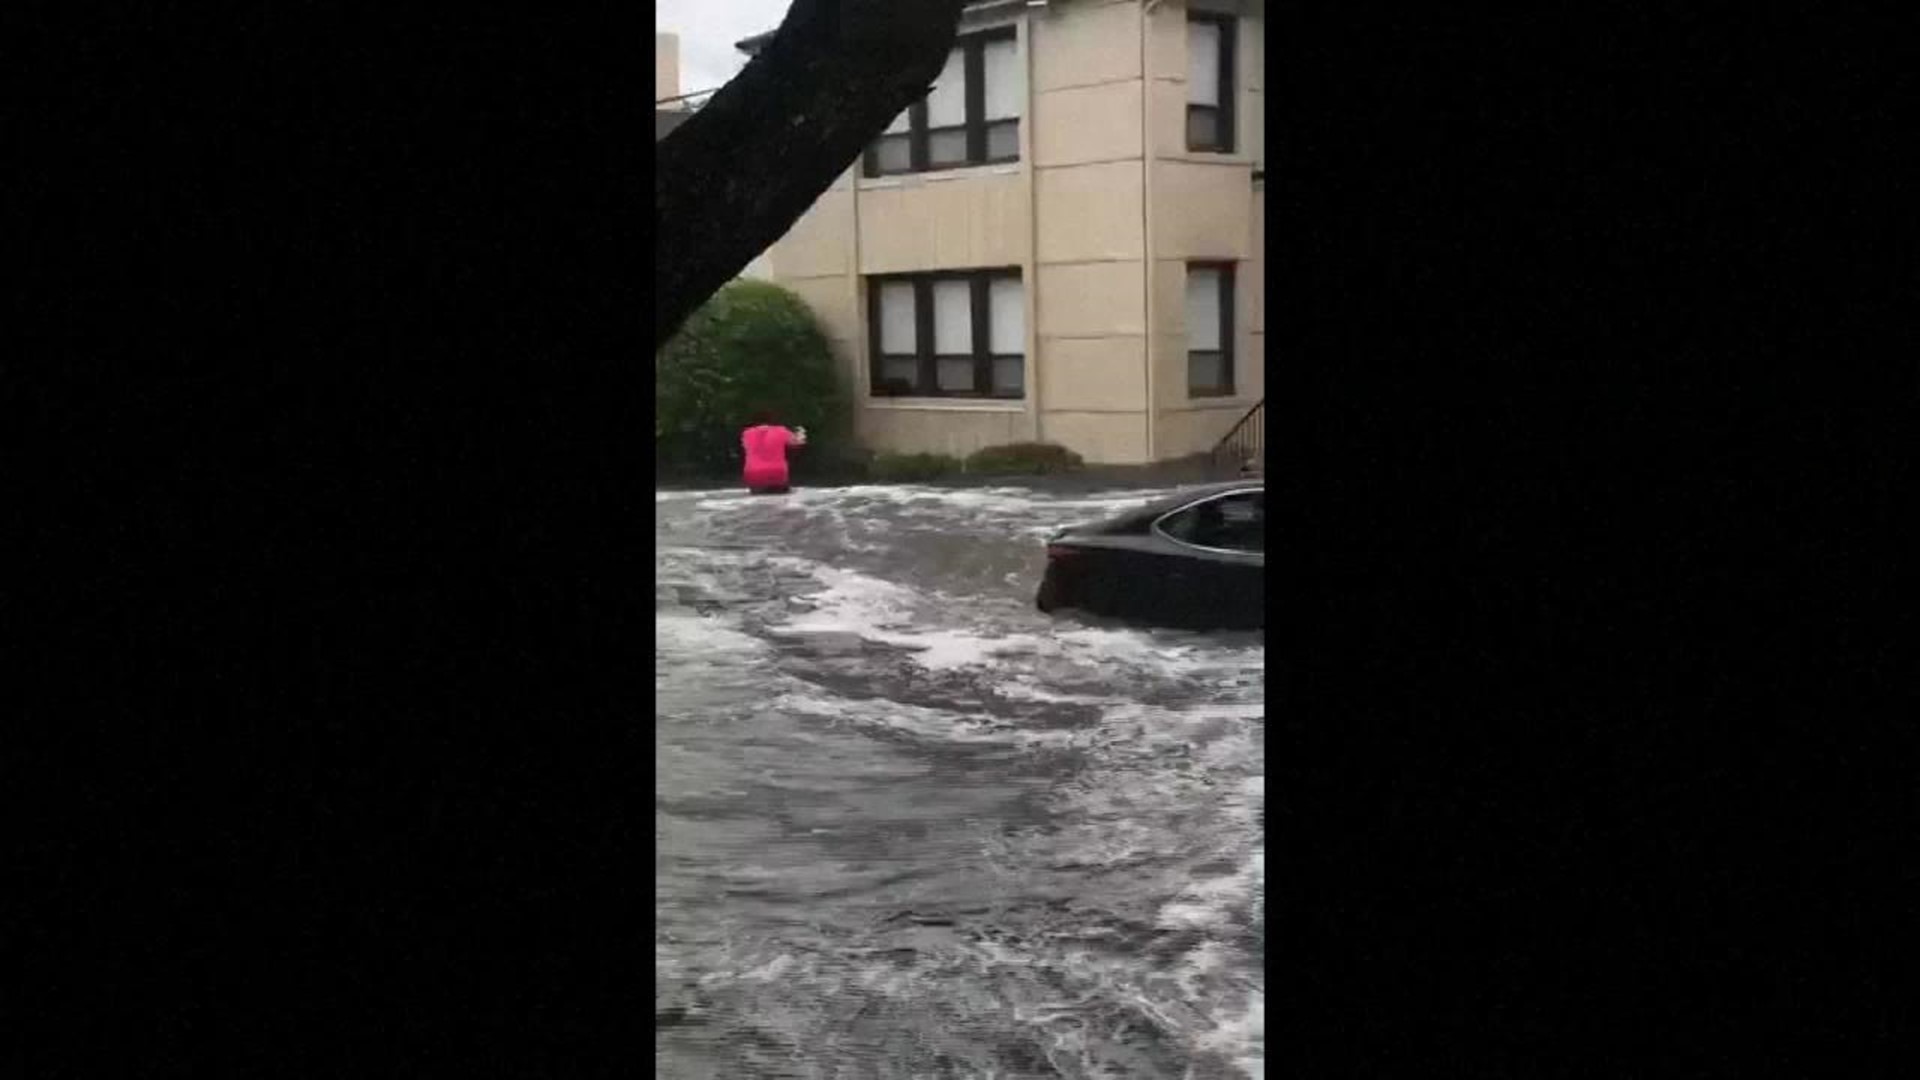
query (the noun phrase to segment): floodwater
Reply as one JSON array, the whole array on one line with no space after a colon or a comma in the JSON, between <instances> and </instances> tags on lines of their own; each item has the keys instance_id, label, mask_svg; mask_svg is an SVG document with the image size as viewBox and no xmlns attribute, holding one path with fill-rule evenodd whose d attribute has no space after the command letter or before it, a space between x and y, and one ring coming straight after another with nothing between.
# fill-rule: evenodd
<instances>
[{"instance_id":1,"label":"floodwater","mask_svg":"<svg viewBox=\"0 0 1920 1080\"><path fill-rule=\"evenodd\" d=\"M871 486L756 497L730 491L656 493L656 1075L671 1078L789 1078L1262 1077L1264 1073L1264 644L1260 635L1203 635L1054 621L1031 606L1049 531L1139 504L1160 491L1077 493Z\"/></svg>"}]
</instances>

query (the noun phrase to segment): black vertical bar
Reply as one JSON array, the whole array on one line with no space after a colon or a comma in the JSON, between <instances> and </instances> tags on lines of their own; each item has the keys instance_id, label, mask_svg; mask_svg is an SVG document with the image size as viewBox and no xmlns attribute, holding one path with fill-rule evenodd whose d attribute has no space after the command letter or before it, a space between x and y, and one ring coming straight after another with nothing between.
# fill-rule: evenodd
<instances>
[{"instance_id":1,"label":"black vertical bar","mask_svg":"<svg viewBox=\"0 0 1920 1080\"><path fill-rule=\"evenodd\" d=\"M986 145L984 91L984 41L978 37L964 43L965 98L966 150L968 163L976 164L986 161Z\"/></svg>"},{"instance_id":2,"label":"black vertical bar","mask_svg":"<svg viewBox=\"0 0 1920 1080\"><path fill-rule=\"evenodd\" d=\"M992 364L990 342L990 273L985 271L970 275L970 294L975 375L975 392L983 396L992 396L994 391L992 380Z\"/></svg>"},{"instance_id":3,"label":"black vertical bar","mask_svg":"<svg viewBox=\"0 0 1920 1080\"><path fill-rule=\"evenodd\" d=\"M919 380L918 393L928 396L938 396L939 390L934 352L934 319L931 281L925 276L913 278L915 299L916 347L918 360Z\"/></svg>"},{"instance_id":4,"label":"black vertical bar","mask_svg":"<svg viewBox=\"0 0 1920 1080\"><path fill-rule=\"evenodd\" d=\"M869 339L867 354L869 362L869 392L871 396L881 396L881 388L883 384L884 354L881 336L881 321L879 281L870 277L866 279L867 316Z\"/></svg>"},{"instance_id":5,"label":"black vertical bar","mask_svg":"<svg viewBox=\"0 0 1920 1080\"><path fill-rule=\"evenodd\" d=\"M923 97L910 106L910 171L916 172L925 171L929 168L928 135L927 126L928 110Z\"/></svg>"},{"instance_id":6,"label":"black vertical bar","mask_svg":"<svg viewBox=\"0 0 1920 1080\"><path fill-rule=\"evenodd\" d=\"M1190 152L1204 149L1195 145L1192 115L1195 107L1193 91L1189 88L1186 94L1186 104L1183 113L1184 128L1183 133L1183 143ZM1193 26L1197 20L1194 14L1188 12L1186 46L1190 53L1193 47ZM1191 61L1189 57L1189 73L1191 70Z\"/></svg>"},{"instance_id":7,"label":"black vertical bar","mask_svg":"<svg viewBox=\"0 0 1920 1080\"><path fill-rule=\"evenodd\" d=\"M1237 19L1228 17L1218 20L1221 55L1218 66L1220 85L1219 93L1220 111L1219 118L1220 134L1219 141L1223 152L1230 153L1235 152L1237 141L1235 114L1235 84L1234 71L1237 52Z\"/></svg>"},{"instance_id":8,"label":"black vertical bar","mask_svg":"<svg viewBox=\"0 0 1920 1080\"><path fill-rule=\"evenodd\" d=\"M1223 392L1230 396L1235 391L1234 356L1235 337L1234 322L1234 266L1230 264L1220 264L1218 273L1221 314L1221 342L1223 357Z\"/></svg>"}]
</instances>

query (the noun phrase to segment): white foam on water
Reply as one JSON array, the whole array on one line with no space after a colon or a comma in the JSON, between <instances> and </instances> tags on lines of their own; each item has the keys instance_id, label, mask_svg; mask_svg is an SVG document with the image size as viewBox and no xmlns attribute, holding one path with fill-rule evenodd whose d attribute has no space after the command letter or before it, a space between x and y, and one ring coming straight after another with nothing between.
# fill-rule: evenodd
<instances>
[{"instance_id":1,"label":"white foam on water","mask_svg":"<svg viewBox=\"0 0 1920 1080\"><path fill-rule=\"evenodd\" d=\"M722 657L735 658L758 657L768 649L765 642L719 619L690 612L668 611L656 613L656 657L664 655L675 660L709 660Z\"/></svg>"},{"instance_id":2,"label":"white foam on water","mask_svg":"<svg viewBox=\"0 0 1920 1080\"><path fill-rule=\"evenodd\" d=\"M961 743L989 743L1031 747L1065 744L1072 733L1058 730L1032 730L983 714L933 708L886 699L859 700L802 691L782 693L773 699L769 707L789 715L810 717L833 725L846 724L887 728L922 737Z\"/></svg>"},{"instance_id":3,"label":"white foam on water","mask_svg":"<svg viewBox=\"0 0 1920 1080\"><path fill-rule=\"evenodd\" d=\"M918 616L924 594L914 589L871 576L818 563L809 563L803 568L825 586L823 590L800 597L813 609L773 629L778 633L810 633L833 632L862 634L880 627L912 625Z\"/></svg>"},{"instance_id":4,"label":"white foam on water","mask_svg":"<svg viewBox=\"0 0 1920 1080\"><path fill-rule=\"evenodd\" d=\"M1116 488L1064 494L1018 486L958 488L918 484L869 484L830 488L801 486L782 497L782 501L805 503L841 503L880 502L894 504L933 504L968 510L984 508L1018 508L1047 505L1075 507L1139 505L1173 492L1176 488ZM710 498L735 495L744 500L750 498L743 490L725 488L671 493L678 498ZM758 502L773 503L773 499L755 498Z\"/></svg>"},{"instance_id":5,"label":"white foam on water","mask_svg":"<svg viewBox=\"0 0 1920 1080\"><path fill-rule=\"evenodd\" d=\"M920 590L861 573L815 563L805 568L825 588L799 597L810 609L768 629L776 635L849 634L870 642L909 650L915 663L928 670L948 670L1000 664L1005 658L1030 653L1039 641L1034 635L937 626L936 620L960 610L962 602L937 593Z\"/></svg>"},{"instance_id":6,"label":"white foam on water","mask_svg":"<svg viewBox=\"0 0 1920 1080\"><path fill-rule=\"evenodd\" d=\"M1141 505L1162 493L1131 490L1062 496L1019 488L867 487L799 490L781 499L760 499L732 490L656 494L682 519L677 541L712 529L730 545L664 547L657 553L668 604L687 592L720 605L719 616L669 608L656 614L661 640L691 682L738 681L756 714L790 720L807 774L786 779L797 792L851 791L881 797L873 777L859 772L869 742L833 728L869 729L935 741L1072 750L1085 763L1049 791L1048 827L983 837L1011 883L1039 868L1106 867L1111 881L1133 880L1136 860L1156 874L1193 866L1195 876L1147 884L1125 923L1184 929L1203 938L1190 952L1149 965L1123 948L1069 949L1047 934L944 944L948 932L929 932L909 962L882 948L794 952L785 937L761 937L700 977L711 990L745 984L765 1026L814 1040L817 1053L845 1050L848 1002L890 1001L895 1009L985 996L987 1005L957 1007L957 1015L988 1016L1009 1008L1035 1026L1070 1075L1106 1075L1138 1065L1115 1026L1151 1022L1197 1054L1264 1078L1264 989L1258 960L1233 944L1264 894L1264 856L1256 820L1264 798L1264 762L1264 643L1051 621L1003 595L952 595L851 568L874 565L861 552L898 549L933 536L1024 543L1059 528ZM890 686L921 671L930 686L957 687L945 708L842 696L814 682L816 667L857 677L863 663L883 664ZM1097 719L1041 729L989 713L971 698L1091 707ZM844 821L814 812L800 824L858 829L876 814L909 814L904 807L840 799ZM955 1051L983 1076L993 1074L978 1045ZM1020 582L992 565L989 591ZM1021 970L1040 967L1065 979L1039 983ZM887 647L876 659L848 641ZM938 813L922 801L912 813Z\"/></svg>"},{"instance_id":7,"label":"white foam on water","mask_svg":"<svg viewBox=\"0 0 1920 1080\"><path fill-rule=\"evenodd\" d=\"M1237 1007L1220 1014L1213 1029L1197 1038L1197 1044L1225 1057L1241 1070L1248 1080L1264 1080L1264 1027L1265 1011L1263 990L1248 990Z\"/></svg>"},{"instance_id":8,"label":"white foam on water","mask_svg":"<svg viewBox=\"0 0 1920 1080\"><path fill-rule=\"evenodd\" d=\"M737 489L656 493L656 503L686 503L698 510L718 514L786 514L798 511L839 520L846 513L882 508L895 518L909 522L934 519L944 530L959 525L1003 538L1011 533L1025 537L1044 536L1060 527L1108 517L1173 493L1177 488L1105 490L1066 495L1018 487L942 488L919 485L862 485L842 488L799 488L780 498L757 497Z\"/></svg>"},{"instance_id":9,"label":"white foam on water","mask_svg":"<svg viewBox=\"0 0 1920 1080\"><path fill-rule=\"evenodd\" d=\"M1050 492L1014 486L978 488L944 488L921 485L860 485L840 488L800 488L777 498L756 497L738 488L656 492L656 504L670 504L729 519L782 520L800 515L845 524L850 515L880 527L930 527L946 533L957 529L999 539L1037 540L1063 527L1106 518L1175 493L1180 488L1112 489L1070 493Z\"/></svg>"},{"instance_id":10,"label":"white foam on water","mask_svg":"<svg viewBox=\"0 0 1920 1080\"><path fill-rule=\"evenodd\" d=\"M892 631L870 628L861 632L864 639L911 651L911 661L929 671L952 671L977 667L1001 666L1030 652L1031 636L1017 634L995 635L959 630Z\"/></svg>"},{"instance_id":11,"label":"white foam on water","mask_svg":"<svg viewBox=\"0 0 1920 1080\"><path fill-rule=\"evenodd\" d=\"M1024 670L1061 662L1111 681L1117 667L1158 678L1189 678L1216 675L1245 684L1257 694L1264 670L1264 646L1224 646L1216 641L1130 628L1079 627L1028 617L1023 608L989 606L814 561L770 558L764 561L808 574L824 588L795 597L810 608L768 628L776 635L842 634L911 651L914 663L931 671L982 668ZM1037 700L1046 692L1031 678L1022 680L1010 671L1008 676Z\"/></svg>"},{"instance_id":12,"label":"white foam on water","mask_svg":"<svg viewBox=\"0 0 1920 1080\"><path fill-rule=\"evenodd\" d=\"M1105 628L1081 627L1060 631L1053 637L1070 651L1175 675L1193 675L1217 672L1241 674L1264 673L1264 646L1223 647L1220 643L1187 636Z\"/></svg>"},{"instance_id":13,"label":"white foam on water","mask_svg":"<svg viewBox=\"0 0 1920 1080\"><path fill-rule=\"evenodd\" d=\"M1065 978L1066 997L1010 1002L1015 1018L1048 1034L1056 1067L1071 1065L1068 1075L1111 1075L1114 1015L1100 1012L1103 1004L1122 1003L1186 1047L1231 1065L1248 1077L1264 1077L1264 989L1227 976L1232 964L1223 953L1185 966L1189 973L1185 979L1139 981L1126 957L1073 949L1049 961ZM1222 989L1212 990L1196 985L1201 974L1213 974ZM1218 971L1202 972L1197 969L1208 963ZM1196 1075L1191 1064L1187 1076Z\"/></svg>"},{"instance_id":14,"label":"white foam on water","mask_svg":"<svg viewBox=\"0 0 1920 1080\"><path fill-rule=\"evenodd\" d=\"M1082 739L1094 752L1095 768L1059 791L1062 820L1075 823L1053 842L1081 865L1119 868L1144 859L1152 863L1217 864L1228 873L1194 875L1150 910L1157 929L1202 934L1202 940L1182 957L1169 986L1150 977L1131 992L1148 994L1161 1016L1173 1021L1190 1047L1253 1077L1264 1077L1264 977L1256 957L1229 943L1249 919L1258 919L1264 898L1264 847L1257 822L1266 792L1262 769L1264 707L1256 701L1194 703L1172 708L1117 702L1104 707L1102 721ZM1059 1044L1063 1052L1089 1053L1077 1027ZM1123 967L1106 976L1088 976L1126 980Z\"/></svg>"},{"instance_id":15,"label":"white foam on water","mask_svg":"<svg viewBox=\"0 0 1920 1080\"><path fill-rule=\"evenodd\" d=\"M1062 704L1108 706L1124 703L1127 699L1111 694L1089 694L1055 690L1041 684L1035 675L1020 672L998 686L998 693L1005 699L1046 704Z\"/></svg>"},{"instance_id":16,"label":"white foam on water","mask_svg":"<svg viewBox=\"0 0 1920 1080\"><path fill-rule=\"evenodd\" d=\"M1208 930L1223 927L1264 888L1264 850L1262 846L1254 850L1234 874L1222 877L1198 879L1187 886L1177 898L1161 906L1156 918L1156 927L1170 930L1189 929Z\"/></svg>"}]
</instances>

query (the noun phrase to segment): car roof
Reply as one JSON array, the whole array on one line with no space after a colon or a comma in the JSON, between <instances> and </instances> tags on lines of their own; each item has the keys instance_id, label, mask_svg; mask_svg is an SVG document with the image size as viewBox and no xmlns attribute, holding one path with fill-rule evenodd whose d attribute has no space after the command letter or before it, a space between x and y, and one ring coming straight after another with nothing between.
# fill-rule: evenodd
<instances>
[{"instance_id":1,"label":"car roof","mask_svg":"<svg viewBox=\"0 0 1920 1080\"><path fill-rule=\"evenodd\" d=\"M1181 488L1171 493L1114 516L1108 520L1108 524L1132 523L1157 518L1171 511L1210 496L1238 491L1264 491L1264 481L1259 477L1229 482L1217 482Z\"/></svg>"},{"instance_id":2,"label":"car roof","mask_svg":"<svg viewBox=\"0 0 1920 1080\"><path fill-rule=\"evenodd\" d=\"M1218 482L1182 488L1162 498L1153 501L1140 508L1138 512L1154 511L1162 513L1214 495L1238 491L1264 491L1264 481L1258 477L1228 482Z\"/></svg>"}]
</instances>

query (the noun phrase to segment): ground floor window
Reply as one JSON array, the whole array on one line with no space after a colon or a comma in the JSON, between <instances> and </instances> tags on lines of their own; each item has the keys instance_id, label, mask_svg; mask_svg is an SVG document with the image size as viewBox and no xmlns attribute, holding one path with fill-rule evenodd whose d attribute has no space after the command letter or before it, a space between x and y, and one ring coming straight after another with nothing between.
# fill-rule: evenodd
<instances>
[{"instance_id":1,"label":"ground floor window","mask_svg":"<svg viewBox=\"0 0 1920 1080\"><path fill-rule=\"evenodd\" d=\"M1235 392L1233 311L1234 307L1234 269L1232 263L1192 263L1187 267L1186 306L1188 346L1188 397L1230 396Z\"/></svg>"},{"instance_id":2,"label":"ground floor window","mask_svg":"<svg viewBox=\"0 0 1920 1080\"><path fill-rule=\"evenodd\" d=\"M993 269L869 277L869 330L872 346L871 391L876 396L1023 398L1025 361L1024 290L1019 270Z\"/></svg>"}]
</instances>

